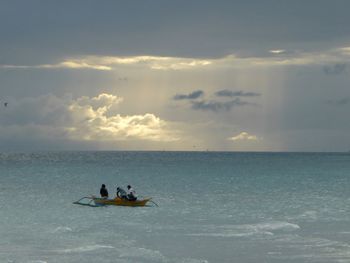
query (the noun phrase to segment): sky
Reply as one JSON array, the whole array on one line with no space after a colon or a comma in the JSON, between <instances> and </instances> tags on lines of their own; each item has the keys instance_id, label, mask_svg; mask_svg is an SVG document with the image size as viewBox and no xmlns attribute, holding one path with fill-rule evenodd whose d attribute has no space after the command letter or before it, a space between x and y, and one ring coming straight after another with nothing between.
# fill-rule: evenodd
<instances>
[{"instance_id":1,"label":"sky","mask_svg":"<svg viewBox=\"0 0 350 263\"><path fill-rule=\"evenodd\" d=\"M325 1L321 0L295 1L278 0L212 1L203 0L183 1L149 0L145 1L37 0L0 0L0 151L75 150L145 150L226 151L350 151L350 15L350 2L345 0Z\"/></svg>"}]
</instances>

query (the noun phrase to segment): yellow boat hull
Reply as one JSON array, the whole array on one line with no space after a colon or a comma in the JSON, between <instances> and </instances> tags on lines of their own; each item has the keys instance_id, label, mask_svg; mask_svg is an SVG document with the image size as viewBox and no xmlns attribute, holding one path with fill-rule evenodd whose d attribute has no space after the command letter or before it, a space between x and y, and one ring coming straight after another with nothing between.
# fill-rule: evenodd
<instances>
[{"instance_id":1,"label":"yellow boat hull","mask_svg":"<svg viewBox=\"0 0 350 263\"><path fill-rule=\"evenodd\" d=\"M94 198L93 199L96 205L107 205L124 206L141 207L146 205L151 199L152 198L146 198L141 200L131 201L119 198L120 197L117 197L113 199Z\"/></svg>"}]
</instances>

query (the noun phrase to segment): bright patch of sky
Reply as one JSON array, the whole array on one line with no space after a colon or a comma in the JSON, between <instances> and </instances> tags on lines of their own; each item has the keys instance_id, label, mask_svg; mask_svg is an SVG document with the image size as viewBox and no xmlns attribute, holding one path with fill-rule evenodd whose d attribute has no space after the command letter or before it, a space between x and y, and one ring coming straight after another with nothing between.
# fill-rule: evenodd
<instances>
[{"instance_id":1,"label":"bright patch of sky","mask_svg":"<svg viewBox=\"0 0 350 263\"><path fill-rule=\"evenodd\" d=\"M111 1L68 1L46 2L34 0L24 1L3 1L0 10L0 87L0 147L5 150L58 149L161 150L313 151L347 151L350 147L350 124L348 113L350 109L349 72L350 51L349 2L340 0L335 3L327 1L182 1L119 2Z\"/></svg>"}]
</instances>

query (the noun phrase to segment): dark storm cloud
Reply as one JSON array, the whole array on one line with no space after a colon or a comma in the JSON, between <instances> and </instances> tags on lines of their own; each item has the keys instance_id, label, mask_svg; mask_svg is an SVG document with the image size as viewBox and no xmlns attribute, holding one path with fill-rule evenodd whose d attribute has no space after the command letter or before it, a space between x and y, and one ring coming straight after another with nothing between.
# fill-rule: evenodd
<instances>
[{"instance_id":1,"label":"dark storm cloud","mask_svg":"<svg viewBox=\"0 0 350 263\"><path fill-rule=\"evenodd\" d=\"M189 94L177 94L172 98L175 100L179 100L192 99L196 99L204 95L204 92L200 90L196 90L198 91L195 91Z\"/></svg>"},{"instance_id":2,"label":"dark storm cloud","mask_svg":"<svg viewBox=\"0 0 350 263\"><path fill-rule=\"evenodd\" d=\"M324 66L323 68L323 72L328 75L335 75L340 74L346 71L347 65L346 63L339 63L337 64Z\"/></svg>"},{"instance_id":3,"label":"dark storm cloud","mask_svg":"<svg viewBox=\"0 0 350 263\"><path fill-rule=\"evenodd\" d=\"M186 0L170 1L155 0L151 1L93 1L87 0L67 1L14 0L1 2L0 15L0 44L1 64L21 64L25 65L45 63L64 57L90 54L99 55L135 55L144 54L164 56L199 57L219 57L232 53L244 56L259 55L271 49L283 49L288 50L301 49L305 51L328 49L348 42L350 34L350 17L348 13L350 2L345 0L338 0L336 5L325 0L295 1L232 1Z\"/></svg>"},{"instance_id":4,"label":"dark storm cloud","mask_svg":"<svg viewBox=\"0 0 350 263\"><path fill-rule=\"evenodd\" d=\"M230 101L225 102L213 101L192 101L192 109L196 110L209 111L217 112L226 111L230 111L233 107L240 106L249 105L249 104L253 105L253 103L242 101L238 98L235 99Z\"/></svg>"},{"instance_id":5,"label":"dark storm cloud","mask_svg":"<svg viewBox=\"0 0 350 263\"><path fill-rule=\"evenodd\" d=\"M233 91L225 89L226 90L221 90L216 92L215 95L221 97L254 97L261 96L261 94L259 93L251 92L237 91Z\"/></svg>"}]
</instances>

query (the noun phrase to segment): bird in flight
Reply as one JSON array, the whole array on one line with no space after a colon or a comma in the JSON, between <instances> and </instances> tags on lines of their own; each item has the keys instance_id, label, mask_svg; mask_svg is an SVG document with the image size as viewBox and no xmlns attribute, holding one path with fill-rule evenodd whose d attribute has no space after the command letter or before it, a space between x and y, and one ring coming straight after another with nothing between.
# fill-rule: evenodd
<instances>
[{"instance_id":1,"label":"bird in flight","mask_svg":"<svg viewBox=\"0 0 350 263\"><path fill-rule=\"evenodd\" d=\"M8 106L8 102L5 102L4 105L6 108Z\"/></svg>"}]
</instances>

